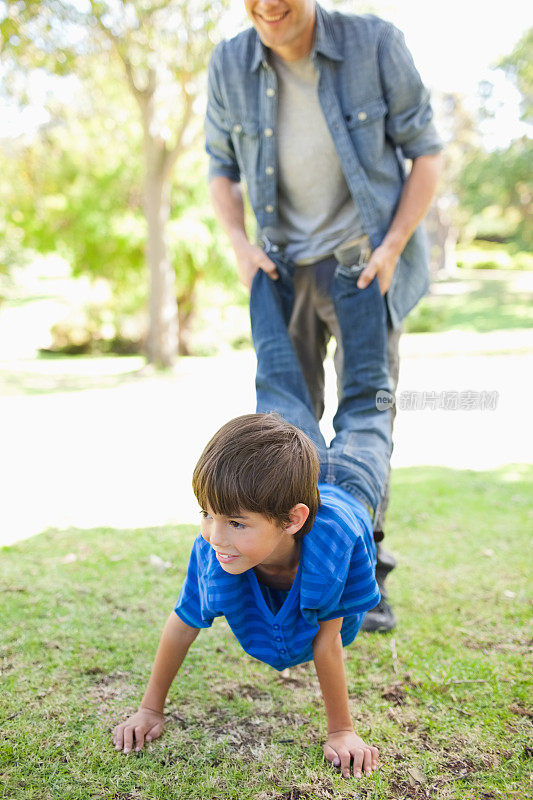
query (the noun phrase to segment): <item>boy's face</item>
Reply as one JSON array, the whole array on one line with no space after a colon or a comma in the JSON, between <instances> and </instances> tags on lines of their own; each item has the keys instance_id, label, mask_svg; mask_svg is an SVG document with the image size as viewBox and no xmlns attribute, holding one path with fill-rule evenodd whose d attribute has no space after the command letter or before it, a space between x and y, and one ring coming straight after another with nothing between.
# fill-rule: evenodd
<instances>
[{"instance_id":1,"label":"boy's face","mask_svg":"<svg viewBox=\"0 0 533 800\"><path fill-rule=\"evenodd\" d=\"M202 512L201 533L203 537L215 550L217 559L224 570L231 574L240 574L261 564L266 566L281 567L288 565L294 555L296 541L293 536L280 526L263 515L255 512L241 511L238 516L230 517L214 514L209 507Z\"/></svg>"}]
</instances>

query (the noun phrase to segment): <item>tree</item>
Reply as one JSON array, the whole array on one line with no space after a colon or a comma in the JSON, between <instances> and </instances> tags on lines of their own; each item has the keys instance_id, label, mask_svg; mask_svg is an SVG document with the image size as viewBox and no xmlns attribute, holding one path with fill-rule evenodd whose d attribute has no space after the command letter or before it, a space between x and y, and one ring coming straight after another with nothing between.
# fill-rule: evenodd
<instances>
[{"instance_id":1,"label":"tree","mask_svg":"<svg viewBox=\"0 0 533 800\"><path fill-rule=\"evenodd\" d=\"M509 55L500 60L498 67L504 70L508 76L512 77L516 83L518 89L522 95L522 119L527 122L533 121L533 26L523 36Z\"/></svg>"},{"instance_id":2,"label":"tree","mask_svg":"<svg viewBox=\"0 0 533 800\"><path fill-rule=\"evenodd\" d=\"M146 255L150 272L150 321L147 342L147 357L150 362L167 366L173 363L177 351L178 325L174 273L169 257L167 241L167 226L170 216L171 178L177 162L192 144L199 132L198 111L202 101L204 71L215 37L217 24L229 0L81 0L16 0L4 5L4 18L0 24L0 54L4 63L28 70L40 68L64 75L73 70L90 86L90 66L96 55L101 65L118 61L121 65L125 82L137 106L143 134L143 207L147 224Z\"/></svg>"},{"instance_id":3,"label":"tree","mask_svg":"<svg viewBox=\"0 0 533 800\"><path fill-rule=\"evenodd\" d=\"M469 213L469 223L478 238L490 240L512 242L515 246L527 251L533 250L533 191L532 184L533 142L525 136L512 142L508 148L487 153L480 150L462 173L459 185L461 207Z\"/></svg>"},{"instance_id":4,"label":"tree","mask_svg":"<svg viewBox=\"0 0 533 800\"><path fill-rule=\"evenodd\" d=\"M508 147L488 152L478 147L474 155L459 176L458 189L462 209L468 213L470 229L481 239L512 242L514 246L526 250L533 249L533 141L524 134L510 143ZM521 39L510 54L499 61L497 68L503 69L515 82L522 95L522 120L526 122L533 120L533 27ZM482 99L486 101L492 94L492 85L488 82L482 89ZM481 111L487 113L483 106Z\"/></svg>"},{"instance_id":5,"label":"tree","mask_svg":"<svg viewBox=\"0 0 533 800\"><path fill-rule=\"evenodd\" d=\"M465 106L464 98L460 93L438 93L434 100L437 117L437 127L445 143L444 154L444 169L440 181L440 190L425 219L425 226L428 232L430 241L430 270L433 277L440 275L453 273L457 268L455 252L461 220L461 214L458 208L457 187L461 174L476 152L480 141L474 118Z\"/></svg>"},{"instance_id":6,"label":"tree","mask_svg":"<svg viewBox=\"0 0 533 800\"><path fill-rule=\"evenodd\" d=\"M132 98L120 91L120 76L115 76L110 65L101 70L96 62L92 67L93 90L80 108L57 108L54 118L40 129L39 135L6 142L0 148L0 262L20 266L22 254L27 250L39 253L58 252L70 264L73 274L106 279L111 295L101 307L91 306L84 340L87 347L109 347L109 330L115 329L114 340L119 347L127 346L126 340L131 337L136 341L141 333L147 300L144 249L146 221L142 213L142 130L135 118ZM204 173L205 156L199 144L186 150L180 162L179 179L174 176L171 186L171 215L167 227L167 247L174 274L174 289L178 304L179 324L179 354L190 353L190 337L199 298L197 288L200 283L234 286L234 269L227 244L212 215ZM68 325L63 327L63 344L69 346ZM106 341L102 340L100 321L107 330ZM84 329L78 325L74 332L78 338Z\"/></svg>"}]
</instances>

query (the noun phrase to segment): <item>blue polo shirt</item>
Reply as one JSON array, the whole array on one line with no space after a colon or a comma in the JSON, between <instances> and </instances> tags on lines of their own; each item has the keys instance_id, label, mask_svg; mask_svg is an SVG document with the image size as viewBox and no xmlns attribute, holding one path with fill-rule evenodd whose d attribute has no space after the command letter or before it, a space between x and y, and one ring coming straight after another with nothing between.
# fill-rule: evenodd
<instances>
[{"instance_id":1,"label":"blue polo shirt","mask_svg":"<svg viewBox=\"0 0 533 800\"><path fill-rule=\"evenodd\" d=\"M253 569L238 575L227 574L217 560L213 548L200 536L194 541L186 577L174 611L187 625L197 628L210 627L215 617L224 616L244 650L253 657L279 670L313 659L312 642L319 629L319 622L343 617L341 636L344 647L353 641L360 627L365 613L379 602L380 596L375 577L375 563L376 553L370 517L365 507L348 493L336 486L320 483L321 504L312 530L302 539L298 570L291 589L286 593L272 597L261 587Z\"/></svg>"}]
</instances>

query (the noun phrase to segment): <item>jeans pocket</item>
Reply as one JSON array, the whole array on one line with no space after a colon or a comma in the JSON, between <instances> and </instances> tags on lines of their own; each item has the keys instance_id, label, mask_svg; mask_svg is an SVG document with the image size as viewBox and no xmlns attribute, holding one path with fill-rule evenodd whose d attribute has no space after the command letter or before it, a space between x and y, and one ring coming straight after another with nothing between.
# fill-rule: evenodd
<instances>
[{"instance_id":1,"label":"jeans pocket","mask_svg":"<svg viewBox=\"0 0 533 800\"><path fill-rule=\"evenodd\" d=\"M366 266L366 262L362 264L356 264L349 266L345 266L339 263L336 268L335 273L335 277L342 278L346 279L355 284Z\"/></svg>"}]
</instances>

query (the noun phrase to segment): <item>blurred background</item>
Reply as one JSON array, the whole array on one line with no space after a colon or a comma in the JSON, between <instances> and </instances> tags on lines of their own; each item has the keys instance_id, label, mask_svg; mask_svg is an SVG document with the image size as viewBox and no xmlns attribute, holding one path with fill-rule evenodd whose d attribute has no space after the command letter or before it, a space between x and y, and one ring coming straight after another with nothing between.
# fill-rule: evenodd
<instances>
[{"instance_id":1,"label":"blurred background","mask_svg":"<svg viewBox=\"0 0 533 800\"><path fill-rule=\"evenodd\" d=\"M190 472L206 439L228 418L254 409L253 366L246 293L236 281L232 255L209 207L202 133L208 56L216 42L246 26L243 2L189 0L5 0L0 3L0 485L4 492L0 513L0 545L54 527L136 527L194 520L198 512L190 488ZM426 222L431 244L432 291L407 318L400 392L405 412L399 415L394 458L396 467L433 463L477 470L530 461L529 427L520 416L533 375L533 237L532 214L533 29L530 8L520 0L492 4L451 0L442 5L415 0L382 0L374 2L324 3L326 7L379 14L402 29L422 77L431 90L438 127L446 143L446 165L439 192ZM461 393L455 407L443 408L443 392ZM324 428L328 432L335 399L333 380ZM175 317L178 326L160 324Z\"/></svg>"}]
</instances>

